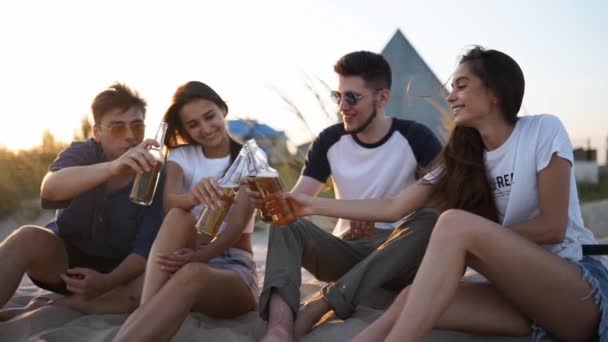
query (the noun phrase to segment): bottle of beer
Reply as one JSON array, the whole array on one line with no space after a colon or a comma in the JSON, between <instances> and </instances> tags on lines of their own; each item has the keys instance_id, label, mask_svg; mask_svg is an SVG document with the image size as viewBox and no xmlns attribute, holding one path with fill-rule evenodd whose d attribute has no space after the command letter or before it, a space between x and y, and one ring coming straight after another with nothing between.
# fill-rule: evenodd
<instances>
[{"instance_id":1,"label":"bottle of beer","mask_svg":"<svg viewBox=\"0 0 608 342\"><path fill-rule=\"evenodd\" d=\"M198 218L195 227L198 233L206 238L215 236L217 233L237 194L241 178L247 176L249 165L249 144L245 143L238 155L228 169L223 177L218 181L218 185L223 189L223 195L221 201L221 206L214 211L208 207L204 207L202 212Z\"/></svg>"},{"instance_id":2,"label":"bottle of beer","mask_svg":"<svg viewBox=\"0 0 608 342\"><path fill-rule=\"evenodd\" d=\"M152 203L158 182L159 177L164 161L163 147L165 134L167 129L167 123L161 122L156 133L155 139L159 146L148 146L148 150L153 156L157 162L154 169L137 175L134 181L132 189L129 197L132 202L142 205L148 206Z\"/></svg>"},{"instance_id":3,"label":"bottle of beer","mask_svg":"<svg viewBox=\"0 0 608 342\"><path fill-rule=\"evenodd\" d=\"M264 171L270 170L272 169L269 164L266 155L262 151L257 144L253 138L246 143L248 143L249 151L248 157L250 158L248 171L247 182L249 189L253 191L259 191L257 186L255 182L256 176ZM263 207L259 212L261 219L265 222L270 223L272 222L272 218Z\"/></svg>"},{"instance_id":4,"label":"bottle of beer","mask_svg":"<svg viewBox=\"0 0 608 342\"><path fill-rule=\"evenodd\" d=\"M267 159L256 144L251 150L252 163L256 169L255 177L249 175L248 179L248 186L252 187L252 181L264 199L270 194L284 192L285 190L279 175L278 171L270 166ZM267 222L273 221L277 226L282 226L294 222L297 218L294 213L288 200L283 199L277 202L279 211L278 214L270 215L265 208L260 212L260 217Z\"/></svg>"}]
</instances>

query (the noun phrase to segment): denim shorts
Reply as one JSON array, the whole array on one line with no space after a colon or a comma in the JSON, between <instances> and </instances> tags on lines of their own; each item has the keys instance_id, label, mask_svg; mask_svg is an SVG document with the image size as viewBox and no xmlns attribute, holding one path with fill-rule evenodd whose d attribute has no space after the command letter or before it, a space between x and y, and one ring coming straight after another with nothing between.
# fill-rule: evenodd
<instances>
[{"instance_id":1,"label":"denim shorts","mask_svg":"<svg viewBox=\"0 0 608 342\"><path fill-rule=\"evenodd\" d=\"M598 327L597 341L604 342L608 342L608 271L598 259L588 256L575 263L580 267L582 273L582 279L588 282L593 287L588 296L593 296L595 304L600 308L600 321ZM532 330L532 340L537 341L558 340L543 328L533 323Z\"/></svg>"},{"instance_id":2,"label":"denim shorts","mask_svg":"<svg viewBox=\"0 0 608 342\"><path fill-rule=\"evenodd\" d=\"M207 264L212 267L232 270L238 274L248 287L256 302L258 301L259 295L258 279L256 269L256 265L252 254L239 248L230 248L223 253L211 259Z\"/></svg>"}]
</instances>

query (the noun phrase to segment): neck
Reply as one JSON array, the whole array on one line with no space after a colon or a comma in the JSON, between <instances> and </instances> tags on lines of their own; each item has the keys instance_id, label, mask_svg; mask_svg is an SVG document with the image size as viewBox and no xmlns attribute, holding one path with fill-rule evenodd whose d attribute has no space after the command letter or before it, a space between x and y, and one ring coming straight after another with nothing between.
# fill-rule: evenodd
<instances>
[{"instance_id":1,"label":"neck","mask_svg":"<svg viewBox=\"0 0 608 342\"><path fill-rule=\"evenodd\" d=\"M486 150L490 151L494 150L498 148L505 143L511 134L513 130L515 125L507 122L501 117L494 116L496 117L487 120L483 123L476 127L480 134Z\"/></svg>"},{"instance_id":2,"label":"neck","mask_svg":"<svg viewBox=\"0 0 608 342\"><path fill-rule=\"evenodd\" d=\"M389 131L391 127L392 123L392 118L386 116L383 110L378 110L376 118L373 120L365 130L356 134L357 138L363 142L369 144L376 143L386 135Z\"/></svg>"},{"instance_id":3,"label":"neck","mask_svg":"<svg viewBox=\"0 0 608 342\"><path fill-rule=\"evenodd\" d=\"M221 158L226 156L230 154L230 141L228 137L229 136L225 136L221 143L216 146L202 146L202 148L204 155L208 158Z\"/></svg>"}]
</instances>

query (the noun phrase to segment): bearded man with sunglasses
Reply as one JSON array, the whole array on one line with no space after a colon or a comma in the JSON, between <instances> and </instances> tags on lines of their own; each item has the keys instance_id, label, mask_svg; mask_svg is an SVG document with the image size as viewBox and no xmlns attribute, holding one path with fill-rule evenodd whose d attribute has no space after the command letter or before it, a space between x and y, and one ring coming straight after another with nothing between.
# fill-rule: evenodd
<instances>
[{"instance_id":1,"label":"bearded man with sunglasses","mask_svg":"<svg viewBox=\"0 0 608 342\"><path fill-rule=\"evenodd\" d=\"M332 235L306 220L300 219L284 227L270 226L264 285L259 304L260 315L269 322L263 341L288 341L306 334L328 311L333 310L342 319L348 319L363 296L380 287L397 291L411 283L421 260L438 214L433 209L424 209L413 213L400 222L388 223L339 220ZM394 196L417 179L416 167L428 165L440 151L441 145L435 135L425 126L415 122L388 117L383 110L390 98L391 76L390 66L382 56L373 52L360 51L344 55L333 67L339 78L339 88L331 94L339 109L343 122L327 128L319 135L310 147L302 174L292 191L316 196L331 175L336 198L347 199L384 198ZM301 266L319 279L330 283L300 309ZM256 192L248 191L250 200L258 207L264 205Z\"/></svg>"},{"instance_id":2,"label":"bearded man with sunglasses","mask_svg":"<svg viewBox=\"0 0 608 342\"><path fill-rule=\"evenodd\" d=\"M41 186L41 198L43 209L58 209L56 218L45 227L25 226L18 229L2 242L0 249L0 307L4 306L16 290L25 272L38 287L87 301L111 290L131 283L143 273L149 251L162 221L161 191L157 191L152 205L148 207L140 206L129 201L129 195L135 174L149 170L155 166L156 161L146 148L149 144L157 144L152 140L143 140L145 127L144 123L146 103L138 94L122 84L115 84L96 96L92 104L94 120L93 138L83 141L74 142L62 152L50 166ZM39 306L44 303L30 303Z\"/></svg>"}]
</instances>

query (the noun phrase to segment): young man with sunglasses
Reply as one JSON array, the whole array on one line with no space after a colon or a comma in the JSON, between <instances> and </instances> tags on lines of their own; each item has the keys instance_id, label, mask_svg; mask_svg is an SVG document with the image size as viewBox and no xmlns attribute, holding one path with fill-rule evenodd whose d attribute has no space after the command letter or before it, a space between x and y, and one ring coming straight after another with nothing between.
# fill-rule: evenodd
<instances>
[{"instance_id":1,"label":"young man with sunglasses","mask_svg":"<svg viewBox=\"0 0 608 342\"><path fill-rule=\"evenodd\" d=\"M129 283L143 273L148 254L162 220L161 191L157 191L152 205L148 207L140 206L129 201L129 195L135 174L152 169L157 161L145 148L150 144L155 144L154 140L143 140L145 127L144 123L146 103L138 94L122 84L115 84L97 95L92 104L94 120L94 137L87 140L74 142L58 155L57 159L51 164L41 186L41 198L43 209L58 209L56 218L45 227L25 226L18 229L2 242L0 249L0 307L4 306L16 290L25 272L37 286L51 291L87 300Z\"/></svg>"},{"instance_id":2,"label":"young man with sunglasses","mask_svg":"<svg viewBox=\"0 0 608 342\"><path fill-rule=\"evenodd\" d=\"M261 316L269 321L264 341L292 340L305 334L331 309L342 319L349 317L363 296L380 287L397 290L403 288L411 282L421 260L437 216L432 209L423 209L410 215L403 221L394 223L362 222L339 220L332 235L306 220L300 219L284 228L271 225L264 283L259 305ZM318 195L327 179L331 176L336 197L346 199L383 198L393 196L417 179L416 167L428 165L440 151L442 145L428 128L415 122L388 117L383 110L390 98L391 76L390 66L381 55L370 52L361 51L345 55L333 67L339 78L339 88L330 95L338 105L343 122L332 126L320 133L309 150L303 171L292 192L299 192L314 196ZM330 283L300 309L301 266L319 279ZM250 200L259 207L263 204L257 193L249 191Z\"/></svg>"}]
</instances>

